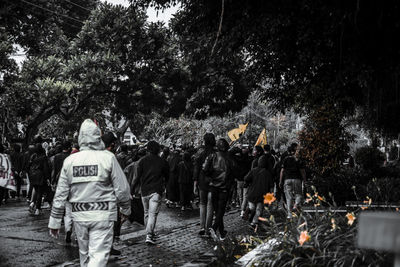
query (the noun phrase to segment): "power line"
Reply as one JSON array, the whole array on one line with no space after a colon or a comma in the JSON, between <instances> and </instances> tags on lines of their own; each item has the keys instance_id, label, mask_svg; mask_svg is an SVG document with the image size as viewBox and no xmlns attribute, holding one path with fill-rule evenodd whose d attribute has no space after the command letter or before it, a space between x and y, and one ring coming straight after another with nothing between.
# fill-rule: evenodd
<instances>
[{"instance_id":1,"label":"power line","mask_svg":"<svg viewBox=\"0 0 400 267\"><path fill-rule=\"evenodd\" d=\"M81 8L90 12L91 12L91 10L80 5L68 0L64 0L67 2L71 4Z\"/></svg>"},{"instance_id":2,"label":"power line","mask_svg":"<svg viewBox=\"0 0 400 267\"><path fill-rule=\"evenodd\" d=\"M63 14L60 14L51 10L47 8L45 8L30 2L25 0L20 0L25 3L33 6L38 8L52 13L59 16L63 16L64 17L80 23L84 24L84 22L74 18L68 16ZM75 26L71 24L69 24L72 26L77 28L79 28Z\"/></svg>"}]
</instances>

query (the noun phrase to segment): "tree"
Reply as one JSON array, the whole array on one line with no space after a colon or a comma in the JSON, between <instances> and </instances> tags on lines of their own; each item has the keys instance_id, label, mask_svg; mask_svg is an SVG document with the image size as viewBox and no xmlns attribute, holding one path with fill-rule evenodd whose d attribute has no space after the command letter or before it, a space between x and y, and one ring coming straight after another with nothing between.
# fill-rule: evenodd
<instances>
[{"instance_id":1,"label":"tree","mask_svg":"<svg viewBox=\"0 0 400 267\"><path fill-rule=\"evenodd\" d=\"M352 137L346 130L345 126L343 125L342 114L335 112L336 108L332 105L326 105L310 114L305 123L305 127L299 134L299 138L301 145L301 156L305 161L310 169L319 176L327 176L340 169L341 165L347 157L349 152L348 142L352 141Z\"/></svg>"},{"instance_id":2,"label":"tree","mask_svg":"<svg viewBox=\"0 0 400 267\"><path fill-rule=\"evenodd\" d=\"M185 78L185 74L176 58L177 51L173 37L161 23L146 23L146 13L141 9L131 7L113 6L109 4L101 4L99 9L92 13L90 20L83 28L74 42L72 50L77 54L92 53L106 53L114 55L118 60L119 64L106 66L113 72L113 78L107 90L96 96L106 103L112 117L119 119L122 115L127 121L134 122L136 117L155 111L162 112L166 115L172 115L177 116L183 112L185 100L181 94ZM80 74L76 71L76 78L85 84L85 79L80 79Z\"/></svg>"},{"instance_id":3,"label":"tree","mask_svg":"<svg viewBox=\"0 0 400 267\"><path fill-rule=\"evenodd\" d=\"M398 16L400 5L397 1L359 1L355 0L345 1L277 1L245 1L223 0L219 1L159 0L135 0L136 5L154 5L159 8L163 8L180 3L181 10L176 18L174 31L199 42L191 47L190 51L195 53L206 45L209 54L213 53L213 59L222 62L226 58L235 55L245 55L247 67L252 75L244 77L260 84L269 84L264 91L264 97L274 102L277 109L283 111L289 108L296 108L297 112L310 113L327 104L333 103L346 115L354 114L357 107L362 110L362 120L367 127L380 129L384 134L397 136L400 126L398 116L400 108L400 89L398 81L400 66L399 40L395 36L399 35L400 28L396 26L400 20ZM244 69L239 63L235 69Z\"/></svg>"},{"instance_id":4,"label":"tree","mask_svg":"<svg viewBox=\"0 0 400 267\"><path fill-rule=\"evenodd\" d=\"M60 1L22 0L15 1L11 0L3 0L1 6L0 24L11 37L13 42L22 46L28 55L41 55L45 53L52 56L58 52L55 45L73 39L81 29L85 21L98 4L98 0L82 0Z\"/></svg>"}]
</instances>

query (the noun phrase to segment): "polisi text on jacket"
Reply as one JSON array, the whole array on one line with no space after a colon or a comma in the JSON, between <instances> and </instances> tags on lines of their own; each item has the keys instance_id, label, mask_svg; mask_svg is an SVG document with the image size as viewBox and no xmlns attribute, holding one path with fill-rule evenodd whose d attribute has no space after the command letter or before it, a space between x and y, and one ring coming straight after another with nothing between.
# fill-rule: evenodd
<instances>
[{"instance_id":1,"label":"polisi text on jacket","mask_svg":"<svg viewBox=\"0 0 400 267\"><path fill-rule=\"evenodd\" d=\"M97 176L98 174L98 166L96 165L87 165L83 166L73 166L73 177L80 177Z\"/></svg>"}]
</instances>

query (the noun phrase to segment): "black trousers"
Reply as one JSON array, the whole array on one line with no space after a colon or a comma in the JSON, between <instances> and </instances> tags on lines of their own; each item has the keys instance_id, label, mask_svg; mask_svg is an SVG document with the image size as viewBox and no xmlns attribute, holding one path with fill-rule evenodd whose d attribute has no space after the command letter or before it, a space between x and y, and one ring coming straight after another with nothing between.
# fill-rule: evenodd
<instances>
[{"instance_id":1,"label":"black trousers","mask_svg":"<svg viewBox=\"0 0 400 267\"><path fill-rule=\"evenodd\" d=\"M182 206L186 206L189 205L192 198L193 184L194 183L181 183L179 184L180 192L180 203Z\"/></svg>"},{"instance_id":2,"label":"black trousers","mask_svg":"<svg viewBox=\"0 0 400 267\"><path fill-rule=\"evenodd\" d=\"M15 173L14 176L14 178L16 182L16 197L18 197L19 199L20 195L22 182L22 178L19 174Z\"/></svg>"},{"instance_id":3,"label":"black trousers","mask_svg":"<svg viewBox=\"0 0 400 267\"><path fill-rule=\"evenodd\" d=\"M225 209L228 201L229 195L229 190L227 189L223 189L212 187L211 188L212 198L212 202L213 208L215 212L215 218L214 223L212 227L216 232L217 230L221 233L219 234L223 234L225 230L224 229L224 225L223 218L225 213Z\"/></svg>"},{"instance_id":4,"label":"black trousers","mask_svg":"<svg viewBox=\"0 0 400 267\"><path fill-rule=\"evenodd\" d=\"M33 185L35 192L33 200L34 204L35 202L36 209L39 209L40 211L41 207L43 194L45 192L45 188L46 189L44 185Z\"/></svg>"},{"instance_id":5,"label":"black trousers","mask_svg":"<svg viewBox=\"0 0 400 267\"><path fill-rule=\"evenodd\" d=\"M5 201L5 203L8 198L8 189L4 188L5 187L0 187L0 206L4 198Z\"/></svg>"}]
</instances>

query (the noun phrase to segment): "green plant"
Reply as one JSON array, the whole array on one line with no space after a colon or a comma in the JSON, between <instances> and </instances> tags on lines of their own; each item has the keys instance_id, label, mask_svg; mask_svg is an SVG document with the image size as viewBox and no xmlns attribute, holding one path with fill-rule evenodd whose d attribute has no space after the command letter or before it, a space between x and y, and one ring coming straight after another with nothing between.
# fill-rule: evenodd
<instances>
[{"instance_id":1,"label":"green plant","mask_svg":"<svg viewBox=\"0 0 400 267\"><path fill-rule=\"evenodd\" d=\"M308 201L313 205L318 206L324 204L330 206L325 213L299 213L289 222L276 222L268 219L264 228L266 238L265 242L274 237L277 241L270 248L263 253L260 253L253 261L251 266L391 266L393 259L393 255L387 253L368 250L358 248L355 241L357 233L357 211L346 215L334 212L331 204L326 201L325 197L319 195L314 187L314 193L308 195Z\"/></svg>"},{"instance_id":2,"label":"green plant","mask_svg":"<svg viewBox=\"0 0 400 267\"><path fill-rule=\"evenodd\" d=\"M376 170L383 165L385 158L384 154L376 148L370 147L366 146L368 147L362 147L357 150L355 154L355 160L357 164L361 166L364 170L368 170L372 171Z\"/></svg>"}]
</instances>

